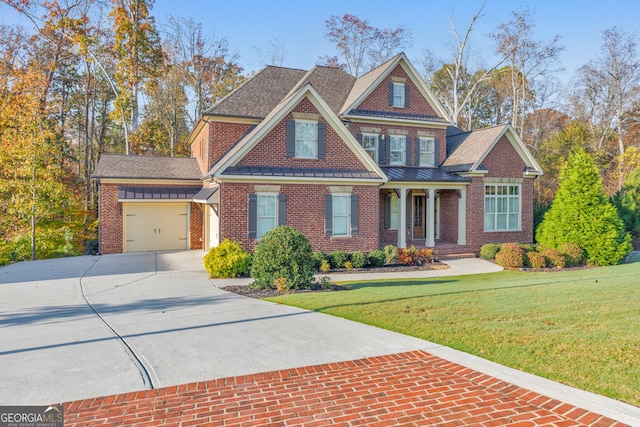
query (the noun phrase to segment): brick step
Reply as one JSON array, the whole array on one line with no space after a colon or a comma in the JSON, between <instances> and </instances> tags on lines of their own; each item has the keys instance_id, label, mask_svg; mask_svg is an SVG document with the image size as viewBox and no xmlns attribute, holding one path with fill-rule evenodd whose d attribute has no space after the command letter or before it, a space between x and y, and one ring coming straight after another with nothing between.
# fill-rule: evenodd
<instances>
[{"instance_id":1,"label":"brick step","mask_svg":"<svg viewBox=\"0 0 640 427\"><path fill-rule=\"evenodd\" d=\"M472 258L476 258L476 254L471 252L461 253L444 253L440 254L436 251L436 257L438 260L457 259Z\"/></svg>"}]
</instances>

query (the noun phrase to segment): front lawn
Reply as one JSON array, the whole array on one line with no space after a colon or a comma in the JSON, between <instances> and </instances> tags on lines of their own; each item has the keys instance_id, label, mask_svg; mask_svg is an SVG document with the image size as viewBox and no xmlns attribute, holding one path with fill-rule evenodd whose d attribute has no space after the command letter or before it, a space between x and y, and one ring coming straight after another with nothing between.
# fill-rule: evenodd
<instances>
[{"instance_id":1,"label":"front lawn","mask_svg":"<svg viewBox=\"0 0 640 427\"><path fill-rule=\"evenodd\" d=\"M640 406L640 262L618 266L548 273L509 271L482 275L389 281L345 282L352 290L347 291L283 295L269 300L330 314L428 340L476 355L508 366Z\"/></svg>"}]
</instances>

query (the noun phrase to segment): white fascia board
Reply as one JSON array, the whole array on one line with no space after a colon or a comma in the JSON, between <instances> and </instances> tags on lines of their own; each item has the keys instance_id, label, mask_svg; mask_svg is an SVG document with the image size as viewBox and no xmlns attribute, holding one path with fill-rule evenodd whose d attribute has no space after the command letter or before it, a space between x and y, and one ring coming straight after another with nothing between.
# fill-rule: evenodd
<instances>
[{"instance_id":1,"label":"white fascia board","mask_svg":"<svg viewBox=\"0 0 640 427\"><path fill-rule=\"evenodd\" d=\"M487 155L491 152L500 139L505 135L526 165L534 169L533 171L528 174L542 175L542 169L526 147L518 135L514 130L511 125L507 125L503 131L499 134L481 157L473 166L470 170L475 172L485 159Z\"/></svg>"},{"instance_id":2,"label":"white fascia board","mask_svg":"<svg viewBox=\"0 0 640 427\"><path fill-rule=\"evenodd\" d=\"M293 177L256 176L249 177L244 175L225 175L216 179L216 182L220 184L232 182L235 183L262 183L269 182L278 183L276 182L291 184L299 183L300 184L311 184L326 185L330 183L332 184L349 185L372 185L379 186L387 181L386 179L343 178Z\"/></svg>"}]
</instances>

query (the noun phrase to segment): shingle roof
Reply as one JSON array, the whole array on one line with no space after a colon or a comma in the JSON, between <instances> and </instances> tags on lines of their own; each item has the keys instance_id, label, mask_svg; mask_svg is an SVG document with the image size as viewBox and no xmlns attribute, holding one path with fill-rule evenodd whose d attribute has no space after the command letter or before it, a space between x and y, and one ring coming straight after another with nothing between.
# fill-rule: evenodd
<instances>
[{"instance_id":1,"label":"shingle roof","mask_svg":"<svg viewBox=\"0 0 640 427\"><path fill-rule=\"evenodd\" d=\"M355 82L341 109L342 112L357 100L359 96L365 92L380 76L386 72L389 65L395 61L398 55L397 55L373 70L359 77Z\"/></svg>"},{"instance_id":2,"label":"shingle roof","mask_svg":"<svg viewBox=\"0 0 640 427\"><path fill-rule=\"evenodd\" d=\"M448 128L447 133L447 158L441 167L450 172L460 172L470 170L485 154L500 135L504 132L508 125L501 125L467 132L455 127Z\"/></svg>"},{"instance_id":3,"label":"shingle roof","mask_svg":"<svg viewBox=\"0 0 640 427\"><path fill-rule=\"evenodd\" d=\"M266 176L281 177L312 178L334 178L357 179L381 179L375 172L364 170L349 170L339 169L317 168L301 168L279 167L243 166L234 166L226 169L222 175Z\"/></svg>"},{"instance_id":4,"label":"shingle roof","mask_svg":"<svg viewBox=\"0 0 640 427\"><path fill-rule=\"evenodd\" d=\"M216 115L240 117L264 118L293 88L307 73L305 70L267 66L250 79L206 111L204 115Z\"/></svg>"},{"instance_id":5,"label":"shingle roof","mask_svg":"<svg viewBox=\"0 0 640 427\"><path fill-rule=\"evenodd\" d=\"M400 167L382 167L383 172L386 174L390 181L415 181L438 182L458 182L462 183L471 181L470 179L461 177L447 172L439 168Z\"/></svg>"},{"instance_id":6,"label":"shingle roof","mask_svg":"<svg viewBox=\"0 0 640 427\"><path fill-rule=\"evenodd\" d=\"M295 92L306 85L307 83L311 84L318 93L331 109L334 113L339 114L340 110L356 79L341 69L336 67L314 66L298 83L292 90L291 93Z\"/></svg>"},{"instance_id":7,"label":"shingle roof","mask_svg":"<svg viewBox=\"0 0 640 427\"><path fill-rule=\"evenodd\" d=\"M197 180L201 179L201 172L196 158L178 158L151 156L145 156L107 155L102 155L94 172L92 177L99 178L160 179L174 179Z\"/></svg>"}]
</instances>

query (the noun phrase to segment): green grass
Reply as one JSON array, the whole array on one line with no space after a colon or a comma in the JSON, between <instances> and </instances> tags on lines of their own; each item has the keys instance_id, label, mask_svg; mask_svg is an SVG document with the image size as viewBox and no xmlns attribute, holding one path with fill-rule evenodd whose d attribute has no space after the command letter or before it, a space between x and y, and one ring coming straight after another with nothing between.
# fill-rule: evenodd
<instances>
[{"instance_id":1,"label":"green grass","mask_svg":"<svg viewBox=\"0 0 640 427\"><path fill-rule=\"evenodd\" d=\"M283 295L269 300L346 318L431 341L473 354L511 367L640 406L640 262L618 266L550 273L540 273L509 271L481 275L388 281L345 282L351 291Z\"/></svg>"}]
</instances>

